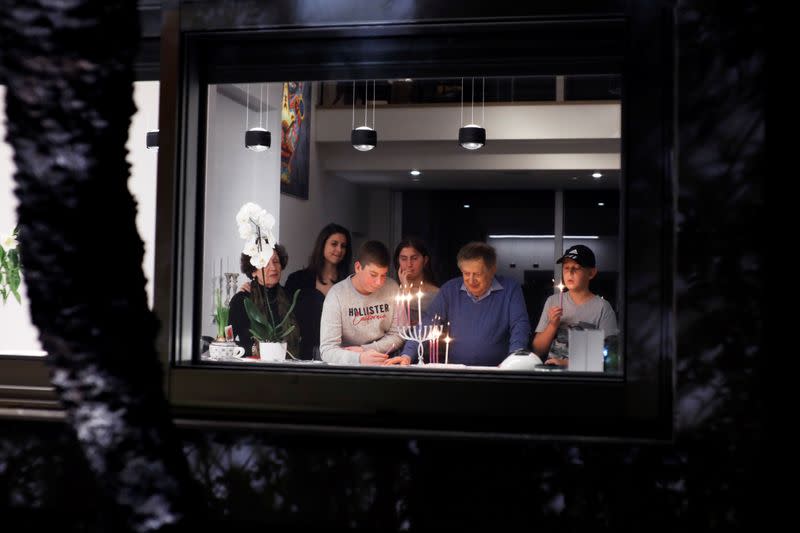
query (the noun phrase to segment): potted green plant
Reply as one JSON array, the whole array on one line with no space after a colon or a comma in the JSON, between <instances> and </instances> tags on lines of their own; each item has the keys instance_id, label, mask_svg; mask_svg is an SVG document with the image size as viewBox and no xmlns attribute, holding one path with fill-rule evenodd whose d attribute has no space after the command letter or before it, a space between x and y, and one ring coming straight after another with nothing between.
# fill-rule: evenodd
<instances>
[{"instance_id":1,"label":"potted green plant","mask_svg":"<svg viewBox=\"0 0 800 533\"><path fill-rule=\"evenodd\" d=\"M0 242L0 297L1 295L4 305L9 295L13 295L19 304L22 301L19 293L19 288L21 281L21 265L17 248L18 244L17 239L17 229L15 228L10 234L3 236Z\"/></svg>"},{"instance_id":2,"label":"potted green plant","mask_svg":"<svg viewBox=\"0 0 800 533\"><path fill-rule=\"evenodd\" d=\"M268 300L265 289L256 283L252 287L253 294L252 298L246 299L244 303L245 309L250 321L250 333L259 343L259 355L261 360L278 361L285 359L287 352L293 359L295 355L288 351L285 339L296 328L291 318L300 290L295 291L290 305L280 321L276 322L275 314Z\"/></svg>"},{"instance_id":3,"label":"potted green plant","mask_svg":"<svg viewBox=\"0 0 800 533\"><path fill-rule=\"evenodd\" d=\"M236 359L244 356L244 349L228 338L226 331L230 311L229 307L222 302L221 290L216 288L214 300L214 321L217 326L217 334L216 338L209 346L209 356L211 360L221 360Z\"/></svg>"}]
</instances>

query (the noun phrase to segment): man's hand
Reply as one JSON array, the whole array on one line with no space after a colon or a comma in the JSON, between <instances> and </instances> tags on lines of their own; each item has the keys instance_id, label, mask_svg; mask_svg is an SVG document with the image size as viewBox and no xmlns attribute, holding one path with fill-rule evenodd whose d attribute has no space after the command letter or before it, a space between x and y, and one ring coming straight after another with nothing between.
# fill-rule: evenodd
<instances>
[{"instance_id":1,"label":"man's hand","mask_svg":"<svg viewBox=\"0 0 800 533\"><path fill-rule=\"evenodd\" d=\"M398 356L392 357L386 360L383 364L385 366L394 365L398 365L405 366L410 365L411 361L410 357L406 355L402 355Z\"/></svg>"},{"instance_id":2,"label":"man's hand","mask_svg":"<svg viewBox=\"0 0 800 533\"><path fill-rule=\"evenodd\" d=\"M359 358L360 365L383 365L389 356L385 353L381 353L371 349L361 351Z\"/></svg>"},{"instance_id":3,"label":"man's hand","mask_svg":"<svg viewBox=\"0 0 800 533\"><path fill-rule=\"evenodd\" d=\"M568 366L569 359L567 358L560 359L552 358L548 358L545 362L544 364L564 367Z\"/></svg>"}]
</instances>

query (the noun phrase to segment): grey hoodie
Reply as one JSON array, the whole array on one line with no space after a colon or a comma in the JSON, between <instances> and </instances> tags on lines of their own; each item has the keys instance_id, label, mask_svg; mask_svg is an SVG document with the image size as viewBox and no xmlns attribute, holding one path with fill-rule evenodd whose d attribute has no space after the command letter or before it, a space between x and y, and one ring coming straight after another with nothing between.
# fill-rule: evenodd
<instances>
[{"instance_id":1,"label":"grey hoodie","mask_svg":"<svg viewBox=\"0 0 800 533\"><path fill-rule=\"evenodd\" d=\"M394 319L396 305L395 297L398 293L398 284L389 277L383 287L369 295L361 295L353 285L351 276L337 283L329 290L323 305L320 330L320 353L323 360L331 364L359 365L359 353L343 349L349 346L361 346L366 349L373 349L382 353L389 353L402 347L404 342L398 334Z\"/></svg>"}]
</instances>

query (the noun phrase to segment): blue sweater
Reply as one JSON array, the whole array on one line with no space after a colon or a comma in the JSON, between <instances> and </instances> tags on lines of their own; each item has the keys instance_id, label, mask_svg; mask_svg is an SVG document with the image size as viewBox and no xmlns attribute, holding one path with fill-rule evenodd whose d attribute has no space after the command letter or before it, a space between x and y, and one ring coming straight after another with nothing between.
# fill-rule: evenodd
<instances>
[{"instance_id":1,"label":"blue sweater","mask_svg":"<svg viewBox=\"0 0 800 533\"><path fill-rule=\"evenodd\" d=\"M489 295L477 302L473 301L466 290L460 290L464 280L460 278L451 279L442 286L438 294L423 315L423 321L428 325L435 314L443 317L445 325L449 320L451 326L450 335L452 339L449 349L449 362L469 365L486 366L495 366L504 360L509 353L518 349L529 349L530 339L530 325L525 303L520 285L512 279L500 276L494 276L502 288L498 290L493 290ZM411 356L413 362L417 358L417 343L409 340L405 345L402 353ZM443 363L445 359L445 344L441 342L439 361Z\"/></svg>"}]
</instances>

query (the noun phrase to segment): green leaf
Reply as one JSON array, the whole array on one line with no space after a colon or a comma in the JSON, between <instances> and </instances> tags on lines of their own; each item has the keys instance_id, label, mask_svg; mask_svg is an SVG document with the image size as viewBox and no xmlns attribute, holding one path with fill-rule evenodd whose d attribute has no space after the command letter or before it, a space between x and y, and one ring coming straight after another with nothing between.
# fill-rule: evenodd
<instances>
[{"instance_id":1,"label":"green leaf","mask_svg":"<svg viewBox=\"0 0 800 533\"><path fill-rule=\"evenodd\" d=\"M268 325L267 319L264 314L253 301L249 298L245 298L244 303L245 309L249 319L250 319L251 323L257 323L266 326Z\"/></svg>"},{"instance_id":2,"label":"green leaf","mask_svg":"<svg viewBox=\"0 0 800 533\"><path fill-rule=\"evenodd\" d=\"M287 329L287 330L282 333L281 332L278 336L279 339L283 339L289 335L295 328L294 324Z\"/></svg>"},{"instance_id":3,"label":"green leaf","mask_svg":"<svg viewBox=\"0 0 800 533\"><path fill-rule=\"evenodd\" d=\"M276 329L283 328L286 322L291 316L296 304L300 291L298 288L294 293L292 302L283 319L276 327ZM284 337L289 333L286 333L282 336Z\"/></svg>"},{"instance_id":4,"label":"green leaf","mask_svg":"<svg viewBox=\"0 0 800 533\"><path fill-rule=\"evenodd\" d=\"M7 278L8 284L12 292L16 292L20 286L21 280L20 274L18 269L13 269L15 270L10 270L7 274Z\"/></svg>"}]
</instances>

